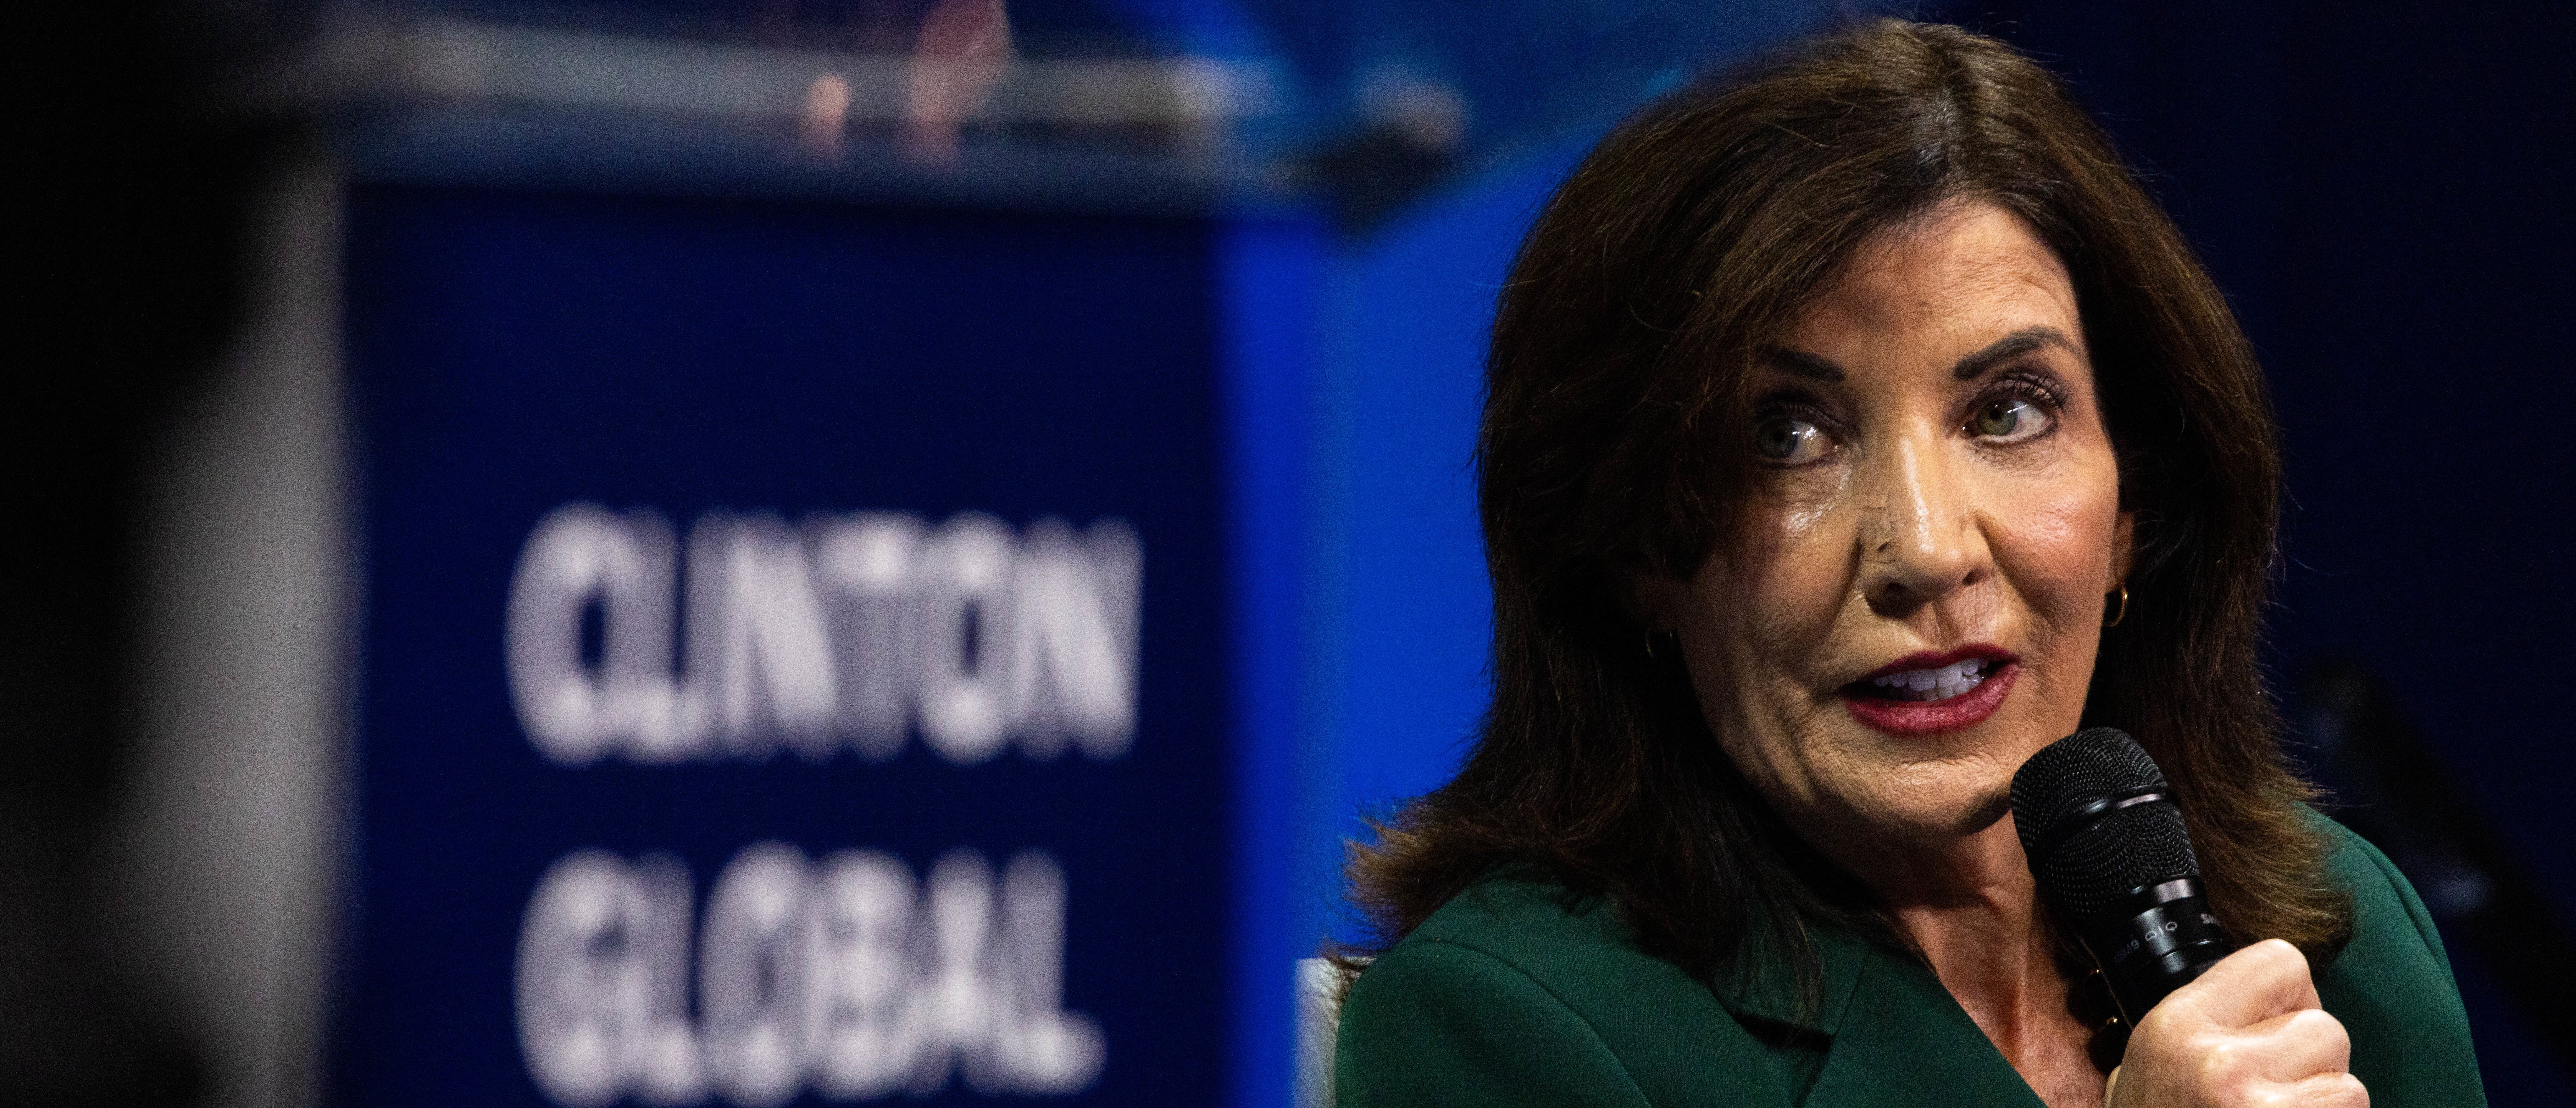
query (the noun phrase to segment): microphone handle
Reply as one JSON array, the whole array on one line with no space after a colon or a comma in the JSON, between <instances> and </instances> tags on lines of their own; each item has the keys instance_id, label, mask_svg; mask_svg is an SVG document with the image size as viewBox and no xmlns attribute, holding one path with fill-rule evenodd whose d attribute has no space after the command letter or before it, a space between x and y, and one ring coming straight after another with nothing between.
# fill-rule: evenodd
<instances>
[{"instance_id":1,"label":"microphone handle","mask_svg":"<svg viewBox=\"0 0 2576 1108\"><path fill-rule=\"evenodd\" d=\"M2134 1028L2154 1005L2236 949L2236 941L2209 909L2199 878L2185 877L2135 889L2116 906L2079 925L2079 938L2105 975L2125 1023Z\"/></svg>"}]
</instances>

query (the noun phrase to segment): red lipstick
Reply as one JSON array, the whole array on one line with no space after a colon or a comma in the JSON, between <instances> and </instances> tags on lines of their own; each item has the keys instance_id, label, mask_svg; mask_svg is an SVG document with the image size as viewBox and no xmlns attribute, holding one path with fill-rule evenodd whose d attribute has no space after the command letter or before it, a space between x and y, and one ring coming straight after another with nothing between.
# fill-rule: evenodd
<instances>
[{"instance_id":1,"label":"red lipstick","mask_svg":"<svg viewBox=\"0 0 2576 1108\"><path fill-rule=\"evenodd\" d=\"M2020 672L2016 657L2009 652L1987 644L1972 644L1941 652L1920 652L1898 659L1843 687L1840 696L1855 719L1871 729L1896 736L1909 737L1961 731L1983 722L1999 708ZM1876 683L1877 679L1909 671L1938 669L1972 659L1993 663L1976 685L1959 694L1936 700L1901 699Z\"/></svg>"}]
</instances>

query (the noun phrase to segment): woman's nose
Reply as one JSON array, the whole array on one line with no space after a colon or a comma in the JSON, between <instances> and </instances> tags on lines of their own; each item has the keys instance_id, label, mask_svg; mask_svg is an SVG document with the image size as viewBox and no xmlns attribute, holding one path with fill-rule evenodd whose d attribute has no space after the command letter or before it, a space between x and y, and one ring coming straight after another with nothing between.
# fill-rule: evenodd
<instances>
[{"instance_id":1,"label":"woman's nose","mask_svg":"<svg viewBox=\"0 0 2576 1108\"><path fill-rule=\"evenodd\" d=\"M1960 469L1935 442L1899 441L1872 473L1860 496L1860 587L1863 597L1879 615L1902 617L1982 580L1992 572L1991 557Z\"/></svg>"}]
</instances>

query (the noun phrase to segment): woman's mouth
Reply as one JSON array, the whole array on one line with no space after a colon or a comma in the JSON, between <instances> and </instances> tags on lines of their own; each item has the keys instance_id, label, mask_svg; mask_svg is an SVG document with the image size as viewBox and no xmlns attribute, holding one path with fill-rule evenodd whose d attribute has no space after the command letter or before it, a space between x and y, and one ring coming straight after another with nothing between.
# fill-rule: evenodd
<instances>
[{"instance_id":1,"label":"woman's mouth","mask_svg":"<svg viewBox=\"0 0 2576 1108\"><path fill-rule=\"evenodd\" d=\"M1971 690L1993 675L2004 663L1990 658L1970 658L1939 667L1906 670L1870 679L1867 683L1869 695L1906 702L1928 702L1949 699Z\"/></svg>"},{"instance_id":2,"label":"woman's mouth","mask_svg":"<svg viewBox=\"0 0 2576 1108\"><path fill-rule=\"evenodd\" d=\"M1945 657L1914 656L1840 689L1845 706L1859 722L1875 730L1905 737L1963 730L1982 722L1998 709L2020 669L2016 662L1999 650L1978 649L1951 653Z\"/></svg>"}]
</instances>

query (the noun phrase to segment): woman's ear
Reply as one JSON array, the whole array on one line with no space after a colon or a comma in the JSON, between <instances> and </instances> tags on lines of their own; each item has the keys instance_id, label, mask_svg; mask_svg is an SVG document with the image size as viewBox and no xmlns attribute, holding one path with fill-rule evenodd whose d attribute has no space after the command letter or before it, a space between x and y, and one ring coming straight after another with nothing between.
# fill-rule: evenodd
<instances>
[{"instance_id":1,"label":"woman's ear","mask_svg":"<svg viewBox=\"0 0 2576 1108\"><path fill-rule=\"evenodd\" d=\"M2116 589L2124 586L2133 564L2134 552L2134 526L2136 513L2133 509L2118 512L2113 539L2110 589Z\"/></svg>"}]
</instances>

